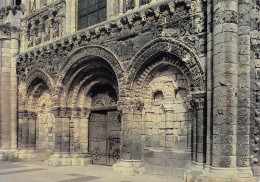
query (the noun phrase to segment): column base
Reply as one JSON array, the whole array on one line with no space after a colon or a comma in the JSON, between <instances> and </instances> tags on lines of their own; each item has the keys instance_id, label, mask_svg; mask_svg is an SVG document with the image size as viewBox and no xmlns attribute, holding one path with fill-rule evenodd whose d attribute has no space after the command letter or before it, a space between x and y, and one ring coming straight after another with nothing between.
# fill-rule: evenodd
<instances>
[{"instance_id":1,"label":"column base","mask_svg":"<svg viewBox=\"0 0 260 182\"><path fill-rule=\"evenodd\" d=\"M187 169L185 173L185 180L188 182L228 182L232 181L237 182L255 182L255 181L251 167L247 167L227 168L221 168L205 166L203 164L197 163L192 163Z\"/></svg>"},{"instance_id":2,"label":"column base","mask_svg":"<svg viewBox=\"0 0 260 182\"><path fill-rule=\"evenodd\" d=\"M3 161L11 161L13 162L18 161L18 154L19 154L17 149L1 149L0 152L0 160Z\"/></svg>"},{"instance_id":3,"label":"column base","mask_svg":"<svg viewBox=\"0 0 260 182\"><path fill-rule=\"evenodd\" d=\"M143 162L140 160L121 160L119 161L113 165L113 170L115 174L124 175L141 175L145 174L145 168Z\"/></svg>"},{"instance_id":4,"label":"column base","mask_svg":"<svg viewBox=\"0 0 260 182\"><path fill-rule=\"evenodd\" d=\"M36 152L36 150L32 149L26 149L24 150L20 150L18 153L18 160L20 161L27 162L40 161L39 153L38 155Z\"/></svg>"},{"instance_id":5,"label":"column base","mask_svg":"<svg viewBox=\"0 0 260 182\"><path fill-rule=\"evenodd\" d=\"M86 166L90 164L92 164L92 160L90 155L88 154L79 154L61 153L54 153L49 160L46 161L49 166Z\"/></svg>"}]
</instances>

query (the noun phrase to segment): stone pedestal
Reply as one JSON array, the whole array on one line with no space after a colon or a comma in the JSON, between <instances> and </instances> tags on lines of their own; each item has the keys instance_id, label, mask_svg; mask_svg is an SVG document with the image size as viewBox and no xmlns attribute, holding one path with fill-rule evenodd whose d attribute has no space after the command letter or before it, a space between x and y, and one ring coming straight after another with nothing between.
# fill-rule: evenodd
<instances>
[{"instance_id":1,"label":"stone pedestal","mask_svg":"<svg viewBox=\"0 0 260 182\"><path fill-rule=\"evenodd\" d=\"M145 174L145 168L143 162L140 160L121 160L113 165L113 170L115 174L124 175L130 175L128 176L135 175L141 175Z\"/></svg>"}]
</instances>

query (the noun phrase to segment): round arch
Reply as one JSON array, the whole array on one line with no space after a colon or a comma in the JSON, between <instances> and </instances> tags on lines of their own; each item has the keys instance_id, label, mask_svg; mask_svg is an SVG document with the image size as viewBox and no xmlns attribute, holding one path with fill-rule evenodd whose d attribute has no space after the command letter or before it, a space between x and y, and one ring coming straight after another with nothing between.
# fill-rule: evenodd
<instances>
[{"instance_id":1,"label":"round arch","mask_svg":"<svg viewBox=\"0 0 260 182\"><path fill-rule=\"evenodd\" d=\"M56 85L57 87L55 91L57 96L58 96L58 105L62 104L66 104L66 101L62 100L59 100L60 96L63 92L66 92L68 85L71 81L71 79L75 79L76 73L79 73L87 69L88 65L89 64L93 64L91 65L97 68L98 64L94 64L96 59L97 63L103 62L103 63L98 65L103 65L102 66L102 67L106 67L106 69L111 71L115 78L117 83L122 82L123 78L123 74L124 70L118 59L112 52L105 48L100 46L92 45L88 45L90 46L85 46L79 49L70 55L66 60L61 70L62 70L57 81ZM67 81L65 80L70 80L69 83L63 83Z\"/></svg>"},{"instance_id":2,"label":"round arch","mask_svg":"<svg viewBox=\"0 0 260 182\"><path fill-rule=\"evenodd\" d=\"M100 58L104 60L111 66L117 77L117 79L119 79L123 76L122 74L124 70L118 59L112 52L105 48L100 46L90 45L92 46L85 46L77 50L69 56L66 60L64 65L63 65L61 73L57 82L57 85L61 85L62 82L71 66L78 62L78 61L83 59L96 58L94 57Z\"/></svg>"},{"instance_id":3,"label":"round arch","mask_svg":"<svg viewBox=\"0 0 260 182\"><path fill-rule=\"evenodd\" d=\"M181 42L174 39L168 38L159 38L152 41L143 47L135 56L132 60L133 64L127 70L130 74L128 78L128 84L131 84L131 87L133 87L134 81L137 77L140 70L151 60L156 56L161 55L165 57L165 58L158 61L152 65L149 65L145 72L149 72L153 70L153 69L161 64L165 64L165 63L174 65L177 68L191 77L192 79L190 84L192 84L194 88L193 92L200 92L204 91L205 87L204 80L204 72L199 58L188 46ZM171 56L175 56L177 59L173 60L169 59ZM140 80L143 81L145 80Z\"/></svg>"},{"instance_id":4,"label":"round arch","mask_svg":"<svg viewBox=\"0 0 260 182\"><path fill-rule=\"evenodd\" d=\"M43 80L43 81L48 87L51 93L53 91L54 85L54 84L51 77L45 72L44 71L39 69L36 69L30 73L25 80L26 88L26 94L27 96L30 87L33 81L38 78L39 79Z\"/></svg>"}]
</instances>

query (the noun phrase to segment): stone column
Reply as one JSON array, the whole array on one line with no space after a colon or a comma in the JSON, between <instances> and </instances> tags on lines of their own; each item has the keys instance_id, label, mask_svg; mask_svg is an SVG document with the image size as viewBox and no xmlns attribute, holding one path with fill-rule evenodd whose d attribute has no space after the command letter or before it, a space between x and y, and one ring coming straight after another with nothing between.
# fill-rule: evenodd
<instances>
[{"instance_id":1,"label":"stone column","mask_svg":"<svg viewBox=\"0 0 260 182\"><path fill-rule=\"evenodd\" d=\"M209 169L212 163L211 156L212 158L212 134L213 110L213 24L212 20L213 14L213 8L212 1L208 3L207 4L207 20L208 18L207 27L207 131L206 158L206 165Z\"/></svg>"},{"instance_id":2,"label":"stone column","mask_svg":"<svg viewBox=\"0 0 260 182\"><path fill-rule=\"evenodd\" d=\"M205 134L206 128L205 129L206 123L205 112L204 103L204 93L200 94L193 95L193 101L195 105L195 118L196 122L194 125L193 131L194 129L195 131L195 136L192 137L196 140L194 147L196 147L195 161L201 164L203 164L205 161L205 145L204 145L206 142L206 132Z\"/></svg>"},{"instance_id":3,"label":"stone column","mask_svg":"<svg viewBox=\"0 0 260 182\"><path fill-rule=\"evenodd\" d=\"M72 158L70 152L70 127L71 113L71 109L67 107L56 107L52 109L55 119L55 136L54 140L55 146L54 153L51 157L48 162L49 165L60 166L64 166L71 165L72 163Z\"/></svg>"},{"instance_id":4,"label":"stone column","mask_svg":"<svg viewBox=\"0 0 260 182\"><path fill-rule=\"evenodd\" d=\"M28 148L34 150L36 146L36 122L37 114L34 112L28 112L28 117L29 133L29 139Z\"/></svg>"},{"instance_id":5,"label":"stone column","mask_svg":"<svg viewBox=\"0 0 260 182\"><path fill-rule=\"evenodd\" d=\"M58 153L69 153L70 151L70 116L71 118L70 112L71 114L70 108L66 107L58 107L53 109L53 113L55 118L55 152Z\"/></svg>"},{"instance_id":6,"label":"stone column","mask_svg":"<svg viewBox=\"0 0 260 182\"><path fill-rule=\"evenodd\" d=\"M107 19L110 19L114 14L114 1L116 0L107 0L106 5L107 3L107 13L106 11L107 15Z\"/></svg>"},{"instance_id":7,"label":"stone column","mask_svg":"<svg viewBox=\"0 0 260 182\"><path fill-rule=\"evenodd\" d=\"M71 33L71 22L73 17L70 16L72 16L71 12L71 8L68 8L72 6L72 1L70 0L66 0L66 13L65 13L67 18L66 19L66 29L65 34L68 35Z\"/></svg>"},{"instance_id":8,"label":"stone column","mask_svg":"<svg viewBox=\"0 0 260 182\"><path fill-rule=\"evenodd\" d=\"M1 149L9 149L10 147L10 119L11 121L10 114L11 100L10 89L10 85L11 79L10 75L11 75L10 71L11 63L10 65L11 59L10 55L11 51L11 41L9 40L2 40L1 51L1 79L1 107L1 117L0 122L1 128L0 126L1 133L0 131L1 137L0 141L1 145Z\"/></svg>"},{"instance_id":9,"label":"stone column","mask_svg":"<svg viewBox=\"0 0 260 182\"><path fill-rule=\"evenodd\" d=\"M88 126L90 114L91 111L87 108L82 108L81 112L80 121L79 119L80 124L79 122L80 136L80 152L83 153L88 153Z\"/></svg>"},{"instance_id":10,"label":"stone column","mask_svg":"<svg viewBox=\"0 0 260 182\"><path fill-rule=\"evenodd\" d=\"M251 50L250 49L250 24L251 26L250 19L250 14L251 6L250 2L246 1L239 1L239 10L238 33L238 50L239 48L238 57L238 81L239 79L238 86L238 118L237 125L238 123L237 132L237 167L249 167L250 165L250 107L251 103L250 102L250 55Z\"/></svg>"},{"instance_id":11,"label":"stone column","mask_svg":"<svg viewBox=\"0 0 260 182\"><path fill-rule=\"evenodd\" d=\"M140 6L140 0L134 0L135 2L135 8L133 9L138 9Z\"/></svg>"},{"instance_id":12,"label":"stone column","mask_svg":"<svg viewBox=\"0 0 260 182\"><path fill-rule=\"evenodd\" d=\"M11 56L10 75L10 99L11 105L10 109L11 113L10 117L11 121L11 127L10 125L11 133L11 149L16 149L17 147L17 93L17 84L16 65L16 61L18 57L19 51L19 36L18 32L16 32L12 34L11 39Z\"/></svg>"},{"instance_id":13,"label":"stone column","mask_svg":"<svg viewBox=\"0 0 260 182\"><path fill-rule=\"evenodd\" d=\"M13 6L14 5L13 1L15 0L5 0L5 6Z\"/></svg>"},{"instance_id":14,"label":"stone column","mask_svg":"<svg viewBox=\"0 0 260 182\"><path fill-rule=\"evenodd\" d=\"M18 55L19 49L18 32L11 31L11 27L10 30L11 37L7 37L1 36L1 51L1 76L0 80L1 84L1 116L0 114L1 136L0 143L2 149L17 149L17 89L16 66L16 60ZM2 31L0 26L0 32ZM5 34L0 34L3 35Z\"/></svg>"},{"instance_id":15,"label":"stone column","mask_svg":"<svg viewBox=\"0 0 260 182\"><path fill-rule=\"evenodd\" d=\"M237 74L238 52L238 45L237 33L238 27L237 23L238 19L238 0L232 0L228 1L214 1L214 6L213 11L214 15L213 40L214 44L213 51L213 81L214 87L213 110L213 144L212 167L218 167L232 168L236 167L236 150L237 122L237 84L238 78Z\"/></svg>"},{"instance_id":16,"label":"stone column","mask_svg":"<svg viewBox=\"0 0 260 182\"><path fill-rule=\"evenodd\" d=\"M121 119L121 149L120 147L121 155L121 160L115 164L113 165L113 169L116 174L125 174L130 175L143 174L145 171L142 160L141 161L142 153L142 148L143 148L141 140L142 140L142 134L141 127L144 127L143 123L140 124L142 118L141 109L140 105L135 105L125 104L127 105L122 105L118 107L121 112L122 116Z\"/></svg>"},{"instance_id":17,"label":"stone column","mask_svg":"<svg viewBox=\"0 0 260 182\"><path fill-rule=\"evenodd\" d=\"M21 149L26 149L28 148L29 140L29 132L28 115L28 111L26 110L19 110L18 113L19 118L18 123L18 148Z\"/></svg>"},{"instance_id":18,"label":"stone column","mask_svg":"<svg viewBox=\"0 0 260 182\"><path fill-rule=\"evenodd\" d=\"M125 0L119 0L119 15L122 15L124 12Z\"/></svg>"},{"instance_id":19,"label":"stone column","mask_svg":"<svg viewBox=\"0 0 260 182\"><path fill-rule=\"evenodd\" d=\"M71 130L71 136L70 134L71 141L71 152L74 153L88 153L88 121L90 114L90 110L86 108L74 108L72 111L72 117L70 126Z\"/></svg>"}]
</instances>

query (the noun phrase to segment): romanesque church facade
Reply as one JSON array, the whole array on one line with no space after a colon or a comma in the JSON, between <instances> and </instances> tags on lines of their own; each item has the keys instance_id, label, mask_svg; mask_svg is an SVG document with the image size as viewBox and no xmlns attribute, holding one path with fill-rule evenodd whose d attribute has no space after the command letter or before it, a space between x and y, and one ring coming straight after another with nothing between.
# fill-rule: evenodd
<instances>
[{"instance_id":1,"label":"romanesque church facade","mask_svg":"<svg viewBox=\"0 0 260 182\"><path fill-rule=\"evenodd\" d=\"M156 174L173 176L182 181L230 181L255 181L260 174L259 136L260 120L260 36L260 0L4 0L4 6L0 11L1 20L0 31L1 48L0 55L0 152L2 160L43 161L53 166L98 164L113 166L114 173L128 175Z\"/></svg>"}]
</instances>

